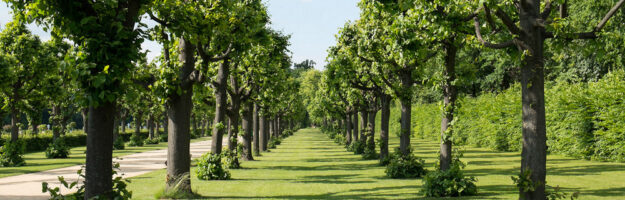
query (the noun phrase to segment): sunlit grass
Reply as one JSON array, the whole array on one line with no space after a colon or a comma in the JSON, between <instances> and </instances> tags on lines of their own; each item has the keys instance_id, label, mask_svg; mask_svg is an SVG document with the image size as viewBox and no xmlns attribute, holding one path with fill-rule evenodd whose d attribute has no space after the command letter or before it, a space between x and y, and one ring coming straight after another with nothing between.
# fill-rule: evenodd
<instances>
[{"instance_id":1,"label":"sunlit grass","mask_svg":"<svg viewBox=\"0 0 625 200\"><path fill-rule=\"evenodd\" d=\"M242 162L245 169L231 170L233 180L223 181L203 181L196 178L193 167L191 173L193 190L204 198L235 199L263 198L276 199L406 199L423 198L419 191L422 184L421 179L390 179L385 177L384 168L377 165L377 161L363 161L359 155L354 155L330 140L316 129L304 129L284 141L281 145L260 157L256 157L257 161ZM625 196L625 164L595 162L572 159L560 156L549 156L548 185L558 185L567 192L577 191L581 192L581 199L617 199ZM478 177L479 196L465 197L460 199L517 199L517 193L510 177L518 173L520 158L519 153L495 152L479 148L464 148L464 161L468 163L467 174ZM164 187L166 170L159 170L132 179L129 189L133 191L133 198L138 199L147 199L154 198L154 194ZM428 168L431 171L437 158L438 142L426 141L413 138L412 142L416 154L426 160ZM391 135L391 146L398 146L398 138Z\"/></svg>"}]
</instances>

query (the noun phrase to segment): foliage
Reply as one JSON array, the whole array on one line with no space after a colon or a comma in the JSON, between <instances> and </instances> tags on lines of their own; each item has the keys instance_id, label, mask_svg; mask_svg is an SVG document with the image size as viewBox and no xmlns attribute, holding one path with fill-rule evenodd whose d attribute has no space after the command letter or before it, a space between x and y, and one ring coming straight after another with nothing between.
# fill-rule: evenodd
<instances>
[{"instance_id":1,"label":"foliage","mask_svg":"<svg viewBox=\"0 0 625 200\"><path fill-rule=\"evenodd\" d=\"M130 146L143 146L144 144L144 139L139 136L140 135L133 134L130 138L130 142L127 144Z\"/></svg>"},{"instance_id":2,"label":"foliage","mask_svg":"<svg viewBox=\"0 0 625 200\"><path fill-rule=\"evenodd\" d=\"M605 77L596 82L581 83L553 82L547 84L546 94L546 114L548 151L580 158L604 161L622 161L625 157L625 152L622 147L625 143L625 135L622 127L625 127L625 111L622 106L623 99L616 94L625 94L625 73L620 69L605 75ZM510 89L497 93L485 93L477 97L466 97L459 100L460 107L454 125L457 132L451 139L455 144L466 145L472 145L500 151L520 151L522 135L521 130L521 102L519 85L515 84ZM413 117L413 124L416 136L427 139L440 140L440 107L436 104L415 104L412 111ZM392 119L400 118L394 113L399 113L399 107L393 107ZM399 126L395 120L391 120L391 128Z\"/></svg>"},{"instance_id":3,"label":"foliage","mask_svg":"<svg viewBox=\"0 0 625 200\"><path fill-rule=\"evenodd\" d=\"M268 148L273 149L277 148L277 145L280 145L282 139L274 137L273 137L269 140L268 144Z\"/></svg>"},{"instance_id":4,"label":"foliage","mask_svg":"<svg viewBox=\"0 0 625 200\"><path fill-rule=\"evenodd\" d=\"M452 197L473 195L477 194L477 187L475 183L478 180L474 177L466 177L463 172L464 167L465 169L465 164L459 160L455 159L452 164L451 168L445 171L437 170L429 172L424 178L423 183L423 187L421 191L428 197Z\"/></svg>"},{"instance_id":5,"label":"foliage","mask_svg":"<svg viewBox=\"0 0 625 200\"><path fill-rule=\"evenodd\" d=\"M119 135L115 141L114 141L113 145L113 149L116 150L121 150L125 149L125 142L122 137L119 137Z\"/></svg>"},{"instance_id":6,"label":"foliage","mask_svg":"<svg viewBox=\"0 0 625 200\"><path fill-rule=\"evenodd\" d=\"M76 192L65 195L62 194L59 187L51 188L47 182L42 182L42 192L45 193L47 192L50 193L50 199L55 200L79 200L84 199L84 195L85 187L83 183L78 186L79 180L69 183L65 180L63 176L59 176L58 179L67 190L74 188L78 189ZM102 196L97 196L91 199L106 199L127 200L132 198L132 192L127 189L127 187L131 180L123 179L123 173L119 176L115 177L118 173L119 169L119 163L113 163L113 177L112 181L113 185L112 191L108 194L102 194ZM84 179L85 175L83 174L84 166L76 172L80 178Z\"/></svg>"},{"instance_id":7,"label":"foliage","mask_svg":"<svg viewBox=\"0 0 625 200\"><path fill-rule=\"evenodd\" d=\"M398 147L393 154L389 155L389 159L388 164L385 171L386 175L391 178L417 178L421 177L427 173L427 171L424 167L425 160L418 158L412 153L406 154L402 154Z\"/></svg>"},{"instance_id":8,"label":"foliage","mask_svg":"<svg viewBox=\"0 0 625 200\"><path fill-rule=\"evenodd\" d=\"M11 167L22 166L26 164L22 156L24 153L26 148L26 144L27 143L22 140L18 140L13 142L9 141L5 142L2 147L1 145L0 148L0 165L4 167Z\"/></svg>"},{"instance_id":9,"label":"foliage","mask_svg":"<svg viewBox=\"0 0 625 200\"><path fill-rule=\"evenodd\" d=\"M69 154L69 150L70 148L67 144L66 146L65 139L62 137L58 137L60 138L55 139L46 150L45 153L47 158L67 158Z\"/></svg>"},{"instance_id":10,"label":"foliage","mask_svg":"<svg viewBox=\"0 0 625 200\"><path fill-rule=\"evenodd\" d=\"M228 149L226 151L225 149L222 153L224 160L225 161L223 161L226 167L230 169L240 169L241 167L241 163L239 162L240 156L237 152L238 151L232 151Z\"/></svg>"},{"instance_id":11,"label":"foliage","mask_svg":"<svg viewBox=\"0 0 625 200\"><path fill-rule=\"evenodd\" d=\"M563 192L559 186L553 187L552 187L548 185L545 192L548 200L564 200L568 199L570 200L574 200L579 198L579 192L576 192L572 193L569 197L567 193Z\"/></svg>"},{"instance_id":12,"label":"foliage","mask_svg":"<svg viewBox=\"0 0 625 200\"><path fill-rule=\"evenodd\" d=\"M145 142L143 143L148 144L158 144L160 140L159 138L153 138L151 139L149 138L143 141ZM190 138L193 139L195 138Z\"/></svg>"},{"instance_id":13,"label":"foliage","mask_svg":"<svg viewBox=\"0 0 625 200\"><path fill-rule=\"evenodd\" d=\"M231 174L223 165L222 158L222 154L206 153L200 157L197 161L197 166L196 173L198 178L202 180L227 180L231 178Z\"/></svg>"},{"instance_id":14,"label":"foliage","mask_svg":"<svg viewBox=\"0 0 625 200\"><path fill-rule=\"evenodd\" d=\"M365 150L365 143L359 140L355 140L348 146L347 150L353 152L355 153L353 154L363 154Z\"/></svg>"}]
</instances>

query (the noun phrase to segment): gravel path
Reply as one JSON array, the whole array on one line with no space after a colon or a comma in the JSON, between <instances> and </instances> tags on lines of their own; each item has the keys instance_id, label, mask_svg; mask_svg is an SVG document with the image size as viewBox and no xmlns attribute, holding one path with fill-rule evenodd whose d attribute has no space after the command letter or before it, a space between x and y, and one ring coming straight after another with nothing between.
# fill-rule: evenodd
<instances>
[{"instance_id":1,"label":"gravel path","mask_svg":"<svg viewBox=\"0 0 625 200\"><path fill-rule=\"evenodd\" d=\"M61 188L62 193L73 192L64 189L58 180L57 176L63 176L67 182L72 182L78 179L77 172L82 166L74 166L27 174L2 178L0 178L0 199L5 200L14 199L18 200L25 199L49 199L49 193L42 193L42 182L48 182L50 187L57 187ZM128 155L113 160L120 163L121 172L117 174L124 174L123 178L135 177L153 171L166 168L165 162L167 158L167 149L163 149ZM193 158L197 158L203 154L210 151L211 140L191 143L191 153Z\"/></svg>"}]
</instances>

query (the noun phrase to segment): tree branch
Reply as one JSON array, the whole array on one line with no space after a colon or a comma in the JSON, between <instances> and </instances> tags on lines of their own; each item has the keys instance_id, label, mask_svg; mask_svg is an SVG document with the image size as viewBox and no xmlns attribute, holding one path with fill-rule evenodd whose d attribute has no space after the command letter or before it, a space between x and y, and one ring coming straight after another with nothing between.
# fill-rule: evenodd
<instances>
[{"instance_id":1,"label":"tree branch","mask_svg":"<svg viewBox=\"0 0 625 200\"><path fill-rule=\"evenodd\" d=\"M501 49L513 46L514 44L515 43L511 40L503 43L491 43L484 40L481 34L479 21L477 17L475 17L474 20L474 25L477 38L484 46L495 49Z\"/></svg>"},{"instance_id":2,"label":"tree branch","mask_svg":"<svg viewBox=\"0 0 625 200\"><path fill-rule=\"evenodd\" d=\"M514 34L519 35L521 35L523 32L505 12L499 8L496 12L496 16L501 19L503 23L508 29L510 31Z\"/></svg>"}]
</instances>

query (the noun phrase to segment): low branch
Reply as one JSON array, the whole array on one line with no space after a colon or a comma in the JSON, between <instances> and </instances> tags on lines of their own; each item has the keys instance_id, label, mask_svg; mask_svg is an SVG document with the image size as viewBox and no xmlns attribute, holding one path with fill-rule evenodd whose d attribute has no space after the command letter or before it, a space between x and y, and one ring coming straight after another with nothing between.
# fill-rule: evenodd
<instances>
[{"instance_id":1,"label":"low branch","mask_svg":"<svg viewBox=\"0 0 625 200\"><path fill-rule=\"evenodd\" d=\"M496 12L496 16L502 20L503 24L507 27L509 31L513 33L513 34L520 35L523 33L522 31L514 22L504 11L499 8Z\"/></svg>"},{"instance_id":2,"label":"low branch","mask_svg":"<svg viewBox=\"0 0 625 200\"><path fill-rule=\"evenodd\" d=\"M503 43L491 43L484 40L481 34L479 21L477 17L475 17L474 20L474 25L477 38L484 46L495 49L501 49L513 46L514 44L515 43L511 40Z\"/></svg>"}]
</instances>

